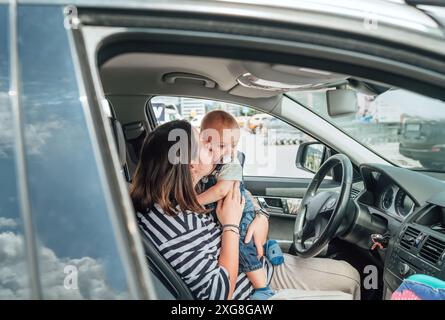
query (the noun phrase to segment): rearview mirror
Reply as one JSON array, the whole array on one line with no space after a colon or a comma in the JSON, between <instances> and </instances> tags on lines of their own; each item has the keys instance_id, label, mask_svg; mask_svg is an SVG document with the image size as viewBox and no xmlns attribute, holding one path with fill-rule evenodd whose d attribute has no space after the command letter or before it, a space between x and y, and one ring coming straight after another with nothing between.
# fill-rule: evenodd
<instances>
[{"instance_id":1,"label":"rearview mirror","mask_svg":"<svg viewBox=\"0 0 445 320\"><path fill-rule=\"evenodd\" d=\"M312 172L313 173L317 172L323 163L326 157L326 153L327 149L324 145L318 142L305 142L300 145L298 149L296 161L296 166L301 169Z\"/></svg>"},{"instance_id":2,"label":"rearview mirror","mask_svg":"<svg viewBox=\"0 0 445 320\"><path fill-rule=\"evenodd\" d=\"M330 117L345 116L351 115L356 113L358 108L356 91L351 89L337 89L333 90L329 90L326 92L327 102L327 110Z\"/></svg>"}]
</instances>

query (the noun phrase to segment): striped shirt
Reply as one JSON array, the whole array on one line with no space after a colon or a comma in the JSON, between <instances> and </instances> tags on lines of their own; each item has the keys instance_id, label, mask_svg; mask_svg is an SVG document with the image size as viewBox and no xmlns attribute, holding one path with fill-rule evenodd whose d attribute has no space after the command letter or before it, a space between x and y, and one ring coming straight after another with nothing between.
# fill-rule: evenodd
<instances>
[{"instance_id":1,"label":"striped shirt","mask_svg":"<svg viewBox=\"0 0 445 320\"><path fill-rule=\"evenodd\" d=\"M156 205L145 213L137 213L138 224L145 234L154 244L158 250L185 282L196 299L226 300L230 289L228 272L225 268L219 265L219 261L222 231L220 226L210 214L198 214L190 211L180 212L175 216L171 216L164 214L160 207ZM252 292L253 288L245 273L239 273L232 299L239 300L248 299ZM263 258L267 276L267 282L269 283L274 269L267 259Z\"/></svg>"}]
</instances>

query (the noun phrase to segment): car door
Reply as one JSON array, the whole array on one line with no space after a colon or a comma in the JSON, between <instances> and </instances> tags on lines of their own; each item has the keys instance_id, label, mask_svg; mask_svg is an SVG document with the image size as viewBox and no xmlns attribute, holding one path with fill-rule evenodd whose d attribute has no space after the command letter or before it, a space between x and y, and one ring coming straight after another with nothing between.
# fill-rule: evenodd
<instances>
[{"instance_id":1,"label":"car door","mask_svg":"<svg viewBox=\"0 0 445 320\"><path fill-rule=\"evenodd\" d=\"M98 146L98 140L105 144L91 120L96 111L90 109L91 97L86 90L79 64L79 57L73 45L71 30L65 24L64 7L60 5L37 5L12 4L0 6L0 179L2 183L0 194L0 299L110 299L147 298L152 294L144 255L135 231L131 226L135 225L133 216L122 210L123 199L117 191L118 170Z\"/></svg>"}]
</instances>

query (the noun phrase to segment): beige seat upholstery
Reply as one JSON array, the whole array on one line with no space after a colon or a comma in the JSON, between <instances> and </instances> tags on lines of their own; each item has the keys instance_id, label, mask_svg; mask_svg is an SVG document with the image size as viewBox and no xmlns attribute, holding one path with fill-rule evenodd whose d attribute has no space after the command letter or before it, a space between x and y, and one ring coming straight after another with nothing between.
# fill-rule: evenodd
<instances>
[{"instance_id":1,"label":"beige seat upholstery","mask_svg":"<svg viewBox=\"0 0 445 320\"><path fill-rule=\"evenodd\" d=\"M353 295L339 291L316 291L304 290L288 289L278 291L272 298L268 300L353 300Z\"/></svg>"}]
</instances>

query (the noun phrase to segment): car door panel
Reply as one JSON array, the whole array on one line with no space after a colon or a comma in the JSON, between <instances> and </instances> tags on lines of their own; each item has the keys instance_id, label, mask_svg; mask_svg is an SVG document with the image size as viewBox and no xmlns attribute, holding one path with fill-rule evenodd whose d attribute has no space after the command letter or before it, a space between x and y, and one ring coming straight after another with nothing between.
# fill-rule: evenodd
<instances>
[{"instance_id":1,"label":"car door panel","mask_svg":"<svg viewBox=\"0 0 445 320\"><path fill-rule=\"evenodd\" d=\"M266 197L271 196L275 197L302 198L311 180L307 178L296 178L274 177L246 176L244 176L244 183L246 187L253 195ZM321 185L319 190L328 189L339 187L339 183L326 178Z\"/></svg>"},{"instance_id":2,"label":"car door panel","mask_svg":"<svg viewBox=\"0 0 445 320\"><path fill-rule=\"evenodd\" d=\"M265 204L270 215L269 232L269 238L277 240L284 253L288 252L293 240L293 232L295 219L299 205L306 191L311 179L305 178L262 177L252 176L244 176L244 183L247 188L263 207ZM339 183L326 178L321 185L319 190L331 190L339 187Z\"/></svg>"},{"instance_id":3,"label":"car door panel","mask_svg":"<svg viewBox=\"0 0 445 320\"><path fill-rule=\"evenodd\" d=\"M270 212L270 218L269 239L273 239L277 241L284 252L288 252L293 240L293 232L296 215L292 214L287 214Z\"/></svg>"}]
</instances>

